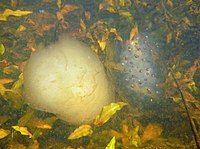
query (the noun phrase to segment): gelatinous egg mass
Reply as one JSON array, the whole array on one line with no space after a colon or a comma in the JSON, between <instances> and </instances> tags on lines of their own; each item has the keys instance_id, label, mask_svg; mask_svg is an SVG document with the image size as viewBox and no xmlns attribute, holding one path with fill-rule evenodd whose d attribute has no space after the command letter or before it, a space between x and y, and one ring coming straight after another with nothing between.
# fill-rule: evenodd
<instances>
[{"instance_id":1,"label":"gelatinous egg mass","mask_svg":"<svg viewBox=\"0 0 200 149\"><path fill-rule=\"evenodd\" d=\"M103 107L111 102L113 98L113 93L102 64L95 53L88 47L84 44L78 41L70 39L69 37L62 37L62 39L55 43L46 47L41 48L36 51L29 59L24 71L24 89L25 101L31 106L37 109L55 114L60 118L70 123L75 124L91 123L94 119L101 111Z\"/></svg>"},{"instance_id":2,"label":"gelatinous egg mass","mask_svg":"<svg viewBox=\"0 0 200 149\"><path fill-rule=\"evenodd\" d=\"M155 58L154 52L155 49L151 47L156 47L156 45L149 45L148 40L148 36L143 36L145 37L139 37L131 41L126 42L126 48L121 50L120 51L120 63L125 67L125 71L120 75L120 84L125 88L127 92L133 92L133 94L141 95L140 96L140 98L143 98L147 96L152 97L159 93L158 84L159 81L157 75L157 66L153 58L154 56Z\"/></svg>"}]
</instances>

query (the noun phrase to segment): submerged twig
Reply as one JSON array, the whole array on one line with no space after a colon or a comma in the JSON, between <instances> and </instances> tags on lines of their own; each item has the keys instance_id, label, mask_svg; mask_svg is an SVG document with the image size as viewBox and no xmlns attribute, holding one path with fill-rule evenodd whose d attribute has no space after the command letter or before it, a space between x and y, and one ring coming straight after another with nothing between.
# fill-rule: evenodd
<instances>
[{"instance_id":1,"label":"submerged twig","mask_svg":"<svg viewBox=\"0 0 200 149\"><path fill-rule=\"evenodd\" d=\"M195 141L197 148L200 149L200 138L199 138L197 130L194 122L190 114L187 106L186 101L183 94L181 90L178 82L177 79L176 79L172 69L170 67L169 70L171 73L176 85L178 90L179 90L183 104L184 104L184 106L187 116L188 117L191 128Z\"/></svg>"}]
</instances>

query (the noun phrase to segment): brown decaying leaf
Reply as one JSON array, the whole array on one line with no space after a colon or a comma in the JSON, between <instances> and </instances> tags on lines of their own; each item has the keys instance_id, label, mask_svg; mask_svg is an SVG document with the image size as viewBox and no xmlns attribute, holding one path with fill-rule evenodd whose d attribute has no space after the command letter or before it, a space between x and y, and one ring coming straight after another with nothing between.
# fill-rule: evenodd
<instances>
[{"instance_id":1,"label":"brown decaying leaf","mask_svg":"<svg viewBox=\"0 0 200 149\"><path fill-rule=\"evenodd\" d=\"M147 125L142 136L142 142L144 142L158 138L161 134L162 132L162 128L157 124L155 124L151 123Z\"/></svg>"},{"instance_id":2,"label":"brown decaying leaf","mask_svg":"<svg viewBox=\"0 0 200 149\"><path fill-rule=\"evenodd\" d=\"M168 45L171 41L172 37L172 32L169 32L166 37L166 42Z\"/></svg>"},{"instance_id":3,"label":"brown decaying leaf","mask_svg":"<svg viewBox=\"0 0 200 149\"><path fill-rule=\"evenodd\" d=\"M79 8L78 6L72 5L66 5L68 4L64 5L64 6L60 11L61 15L62 13L63 15L75 10Z\"/></svg>"},{"instance_id":4,"label":"brown decaying leaf","mask_svg":"<svg viewBox=\"0 0 200 149\"><path fill-rule=\"evenodd\" d=\"M193 80L194 75L196 71L200 69L200 61L199 60L195 60L192 66L188 69L184 75L184 79L183 80L184 82L188 82L192 80Z\"/></svg>"},{"instance_id":5,"label":"brown decaying leaf","mask_svg":"<svg viewBox=\"0 0 200 149\"><path fill-rule=\"evenodd\" d=\"M99 11L103 11L106 10L111 13L115 13L117 11L112 0L103 0L102 3L99 4Z\"/></svg>"},{"instance_id":6,"label":"brown decaying leaf","mask_svg":"<svg viewBox=\"0 0 200 149\"><path fill-rule=\"evenodd\" d=\"M17 0L11 0L10 3L11 7L16 7L17 5Z\"/></svg>"},{"instance_id":7,"label":"brown decaying leaf","mask_svg":"<svg viewBox=\"0 0 200 149\"><path fill-rule=\"evenodd\" d=\"M184 90L182 90L182 92L185 98L188 102L193 102L191 103L196 102L197 102L197 98L196 100L193 95L192 95L188 92Z\"/></svg>"},{"instance_id":8,"label":"brown decaying leaf","mask_svg":"<svg viewBox=\"0 0 200 149\"><path fill-rule=\"evenodd\" d=\"M119 63L111 62L107 61L104 63L105 67L113 69L120 71L124 71L125 69L123 65Z\"/></svg>"},{"instance_id":9,"label":"brown decaying leaf","mask_svg":"<svg viewBox=\"0 0 200 149\"><path fill-rule=\"evenodd\" d=\"M6 67L10 65L10 63L7 59L3 59L5 60L0 61L0 68L2 68Z\"/></svg>"},{"instance_id":10,"label":"brown decaying leaf","mask_svg":"<svg viewBox=\"0 0 200 149\"><path fill-rule=\"evenodd\" d=\"M29 146L28 149L40 149L39 142L36 140L34 140L34 143Z\"/></svg>"},{"instance_id":11,"label":"brown decaying leaf","mask_svg":"<svg viewBox=\"0 0 200 149\"><path fill-rule=\"evenodd\" d=\"M35 119L37 118L33 119L29 121L28 120L27 126L30 126L38 128L47 129L52 129L52 126L48 124L44 121L41 119Z\"/></svg>"},{"instance_id":12,"label":"brown decaying leaf","mask_svg":"<svg viewBox=\"0 0 200 149\"><path fill-rule=\"evenodd\" d=\"M133 126L129 124L128 123L126 120L121 122L122 131L121 133L114 130L112 130L108 133L112 136L114 136L118 139L121 139L122 143L124 147L134 146L138 147L141 143L139 133L139 127L140 127L139 125L135 126Z\"/></svg>"},{"instance_id":13,"label":"brown decaying leaf","mask_svg":"<svg viewBox=\"0 0 200 149\"><path fill-rule=\"evenodd\" d=\"M80 138L84 136L87 136L93 133L93 132L90 125L81 125L81 126L74 130L74 132L69 135L68 139L72 140L70 139L76 139Z\"/></svg>"},{"instance_id":14,"label":"brown decaying leaf","mask_svg":"<svg viewBox=\"0 0 200 149\"><path fill-rule=\"evenodd\" d=\"M139 33L138 29L138 25L136 24L132 29L130 32L130 35L129 40L132 41L136 36L137 38Z\"/></svg>"},{"instance_id":15,"label":"brown decaying leaf","mask_svg":"<svg viewBox=\"0 0 200 149\"><path fill-rule=\"evenodd\" d=\"M64 21L64 17L62 13L61 12L57 12L56 16L57 18L57 20L62 21Z\"/></svg>"},{"instance_id":16,"label":"brown decaying leaf","mask_svg":"<svg viewBox=\"0 0 200 149\"><path fill-rule=\"evenodd\" d=\"M90 11L85 11L85 16L87 21L89 21L91 19L91 15Z\"/></svg>"}]
</instances>

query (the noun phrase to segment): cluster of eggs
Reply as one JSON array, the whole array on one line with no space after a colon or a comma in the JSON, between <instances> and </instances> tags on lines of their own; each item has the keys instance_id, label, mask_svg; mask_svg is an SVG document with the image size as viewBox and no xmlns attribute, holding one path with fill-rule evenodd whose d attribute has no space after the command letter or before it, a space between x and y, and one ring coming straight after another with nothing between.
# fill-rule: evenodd
<instances>
[{"instance_id":1,"label":"cluster of eggs","mask_svg":"<svg viewBox=\"0 0 200 149\"><path fill-rule=\"evenodd\" d=\"M154 60L155 56L155 51L158 46L156 43L154 45L150 44L148 40L148 36L140 36L131 41L127 41L126 44L126 48L120 51L120 63L124 66L125 70L120 76L120 86L124 86L122 87L125 88L126 92L128 92L135 95L139 95L140 97L141 98L152 97L148 99L151 99L159 94L159 82L157 70L158 70L157 65Z\"/></svg>"}]
</instances>

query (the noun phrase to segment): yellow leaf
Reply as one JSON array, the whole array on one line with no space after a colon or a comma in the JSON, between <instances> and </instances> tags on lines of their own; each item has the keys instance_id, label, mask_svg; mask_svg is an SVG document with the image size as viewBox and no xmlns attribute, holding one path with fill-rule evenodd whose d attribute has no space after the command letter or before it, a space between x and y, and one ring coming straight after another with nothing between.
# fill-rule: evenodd
<instances>
[{"instance_id":1,"label":"yellow leaf","mask_svg":"<svg viewBox=\"0 0 200 149\"><path fill-rule=\"evenodd\" d=\"M98 40L98 43L102 51L104 51L106 46L106 41L102 41Z\"/></svg>"},{"instance_id":2,"label":"yellow leaf","mask_svg":"<svg viewBox=\"0 0 200 149\"><path fill-rule=\"evenodd\" d=\"M0 44L0 55L3 55L5 51L5 48L3 44Z\"/></svg>"},{"instance_id":3,"label":"yellow leaf","mask_svg":"<svg viewBox=\"0 0 200 149\"><path fill-rule=\"evenodd\" d=\"M17 29L18 32L21 32L26 30L26 27L22 25L20 25Z\"/></svg>"},{"instance_id":4,"label":"yellow leaf","mask_svg":"<svg viewBox=\"0 0 200 149\"><path fill-rule=\"evenodd\" d=\"M80 26L84 32L85 30L86 32L86 26L82 19L80 19Z\"/></svg>"},{"instance_id":5,"label":"yellow leaf","mask_svg":"<svg viewBox=\"0 0 200 149\"><path fill-rule=\"evenodd\" d=\"M7 84L13 82L13 80L12 79L8 79L4 78L5 79L0 79L0 84L5 85L3 84Z\"/></svg>"},{"instance_id":6,"label":"yellow leaf","mask_svg":"<svg viewBox=\"0 0 200 149\"><path fill-rule=\"evenodd\" d=\"M12 128L19 132L23 135L26 135L30 137L28 138L32 138L33 137L31 133L27 130L27 127L13 126L12 127Z\"/></svg>"},{"instance_id":7,"label":"yellow leaf","mask_svg":"<svg viewBox=\"0 0 200 149\"><path fill-rule=\"evenodd\" d=\"M115 145L116 141L115 136L114 136L106 147L105 149L115 149Z\"/></svg>"},{"instance_id":8,"label":"yellow leaf","mask_svg":"<svg viewBox=\"0 0 200 149\"><path fill-rule=\"evenodd\" d=\"M112 7L108 7L105 9L111 13L115 13L117 11Z\"/></svg>"},{"instance_id":9,"label":"yellow leaf","mask_svg":"<svg viewBox=\"0 0 200 149\"><path fill-rule=\"evenodd\" d=\"M7 17L2 14L0 14L0 21L7 21Z\"/></svg>"},{"instance_id":10,"label":"yellow leaf","mask_svg":"<svg viewBox=\"0 0 200 149\"><path fill-rule=\"evenodd\" d=\"M18 76L18 80L16 81L15 82L12 87L11 89L13 90L17 90L15 91L20 90L21 90L23 83L23 73L22 73Z\"/></svg>"},{"instance_id":11,"label":"yellow leaf","mask_svg":"<svg viewBox=\"0 0 200 149\"><path fill-rule=\"evenodd\" d=\"M100 115L97 116L95 120L94 125L99 126L103 125L105 123L119 110L126 105L128 104L123 102L118 102L116 103L112 103L106 106L104 106L102 111Z\"/></svg>"},{"instance_id":12,"label":"yellow leaf","mask_svg":"<svg viewBox=\"0 0 200 149\"><path fill-rule=\"evenodd\" d=\"M182 75L178 70L175 74L176 79L180 79L182 76Z\"/></svg>"},{"instance_id":13,"label":"yellow leaf","mask_svg":"<svg viewBox=\"0 0 200 149\"><path fill-rule=\"evenodd\" d=\"M11 65L9 66L4 68L3 71L4 74L11 74L16 72L19 68L17 65Z\"/></svg>"},{"instance_id":14,"label":"yellow leaf","mask_svg":"<svg viewBox=\"0 0 200 149\"><path fill-rule=\"evenodd\" d=\"M132 29L130 33L129 41L130 40L131 41L135 38L133 37L137 37L139 33L138 30L138 25L136 24Z\"/></svg>"},{"instance_id":15,"label":"yellow leaf","mask_svg":"<svg viewBox=\"0 0 200 149\"><path fill-rule=\"evenodd\" d=\"M1 83L0 85L0 95L4 95L5 93L6 89Z\"/></svg>"},{"instance_id":16,"label":"yellow leaf","mask_svg":"<svg viewBox=\"0 0 200 149\"><path fill-rule=\"evenodd\" d=\"M0 139L2 139L6 137L6 136L10 134L10 130L0 129Z\"/></svg>"},{"instance_id":17,"label":"yellow leaf","mask_svg":"<svg viewBox=\"0 0 200 149\"><path fill-rule=\"evenodd\" d=\"M132 15L129 11L121 10L119 11L120 15L128 17L132 17Z\"/></svg>"},{"instance_id":18,"label":"yellow leaf","mask_svg":"<svg viewBox=\"0 0 200 149\"><path fill-rule=\"evenodd\" d=\"M181 101L183 99L180 97L173 96L171 97L170 97L173 101L177 103Z\"/></svg>"},{"instance_id":19,"label":"yellow leaf","mask_svg":"<svg viewBox=\"0 0 200 149\"><path fill-rule=\"evenodd\" d=\"M3 13L0 14L0 20L5 21L6 21L8 16L14 16L19 17L20 16L32 14L32 12L30 11L24 11L18 10L14 11L10 9L6 9Z\"/></svg>"},{"instance_id":20,"label":"yellow leaf","mask_svg":"<svg viewBox=\"0 0 200 149\"><path fill-rule=\"evenodd\" d=\"M110 31L111 32L115 34L117 39L118 40L122 42L123 40L121 37L117 32L115 28L111 28Z\"/></svg>"},{"instance_id":21,"label":"yellow leaf","mask_svg":"<svg viewBox=\"0 0 200 149\"><path fill-rule=\"evenodd\" d=\"M4 86L4 84L7 84L13 82L13 80L9 79L0 79L0 95L4 95L6 91L10 90L8 88L7 90Z\"/></svg>"},{"instance_id":22,"label":"yellow leaf","mask_svg":"<svg viewBox=\"0 0 200 149\"><path fill-rule=\"evenodd\" d=\"M128 11L123 10L119 10L119 15L126 17L127 17L130 22L133 22L133 18L131 13Z\"/></svg>"},{"instance_id":23,"label":"yellow leaf","mask_svg":"<svg viewBox=\"0 0 200 149\"><path fill-rule=\"evenodd\" d=\"M119 0L119 5L121 6L125 6L125 0Z\"/></svg>"},{"instance_id":24,"label":"yellow leaf","mask_svg":"<svg viewBox=\"0 0 200 149\"><path fill-rule=\"evenodd\" d=\"M131 137L130 142L130 144L136 146L134 147L138 147L140 145L141 141L139 140L141 140L138 134L139 130L139 126L136 126L133 131L131 131L130 135L131 135L130 139Z\"/></svg>"},{"instance_id":25,"label":"yellow leaf","mask_svg":"<svg viewBox=\"0 0 200 149\"><path fill-rule=\"evenodd\" d=\"M199 90L194 81L192 81L188 83L187 86L190 91L197 95L199 91Z\"/></svg>"},{"instance_id":26,"label":"yellow leaf","mask_svg":"<svg viewBox=\"0 0 200 149\"><path fill-rule=\"evenodd\" d=\"M61 0L57 0L57 5L59 9L61 8L62 2Z\"/></svg>"},{"instance_id":27,"label":"yellow leaf","mask_svg":"<svg viewBox=\"0 0 200 149\"><path fill-rule=\"evenodd\" d=\"M77 139L82 137L85 136L92 134L93 132L90 125L81 125L81 126L74 130L74 132L70 134L71 135L67 138L70 139Z\"/></svg>"}]
</instances>

